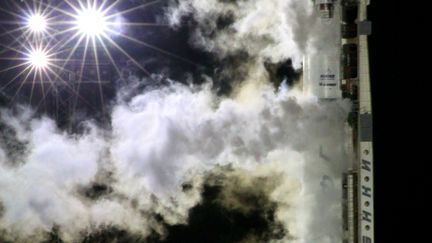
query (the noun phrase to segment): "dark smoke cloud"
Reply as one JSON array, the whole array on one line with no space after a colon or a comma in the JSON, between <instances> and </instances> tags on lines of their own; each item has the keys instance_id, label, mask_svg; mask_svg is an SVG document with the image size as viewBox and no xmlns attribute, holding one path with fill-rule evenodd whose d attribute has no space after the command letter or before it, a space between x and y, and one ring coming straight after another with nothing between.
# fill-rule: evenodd
<instances>
[{"instance_id":1,"label":"dark smoke cloud","mask_svg":"<svg viewBox=\"0 0 432 243\"><path fill-rule=\"evenodd\" d=\"M202 199L200 203L189 211L188 221L186 225L175 225L167 227L167 238L161 242L265 242L284 238L288 233L281 222L276 219L277 203L270 199L270 194L276 188L275 183L279 183L277 179L247 175L247 171L228 168L224 167L216 170L206 177L202 190Z\"/></svg>"},{"instance_id":2,"label":"dark smoke cloud","mask_svg":"<svg viewBox=\"0 0 432 243\"><path fill-rule=\"evenodd\" d=\"M150 235L145 237L114 226L104 226L87 233L82 233L80 242L86 243L124 242L168 243L175 242L207 242L211 243L258 242L266 242L283 238L289 234L281 222L276 219L277 203L270 199L270 195L275 189L280 180L277 176L272 178L259 176L247 175L248 171L227 167L219 167L205 176L203 185L192 185L187 183L183 185L183 193L187 194L195 186L199 186L201 190L201 202L189 210L187 222L183 224L169 225L160 214L147 217L154 220L164 228L162 234L155 231ZM57 242L63 242L60 236L61 228L55 226L51 231L46 233L46 243ZM94 184L93 191L107 191L106 187Z\"/></svg>"}]
</instances>

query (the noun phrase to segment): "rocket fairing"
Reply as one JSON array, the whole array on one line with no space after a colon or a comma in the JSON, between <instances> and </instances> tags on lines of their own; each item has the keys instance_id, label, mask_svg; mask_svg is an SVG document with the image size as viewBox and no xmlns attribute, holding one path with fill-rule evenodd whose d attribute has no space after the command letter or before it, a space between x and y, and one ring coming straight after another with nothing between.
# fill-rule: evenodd
<instances>
[{"instance_id":1,"label":"rocket fairing","mask_svg":"<svg viewBox=\"0 0 432 243\"><path fill-rule=\"evenodd\" d=\"M339 99L342 98L342 93L340 87L340 66L338 62L339 60L339 51L332 52L322 52L324 53L317 52L312 55L307 56L304 60L304 90L308 93L313 95L320 99L325 100Z\"/></svg>"},{"instance_id":2,"label":"rocket fairing","mask_svg":"<svg viewBox=\"0 0 432 243\"><path fill-rule=\"evenodd\" d=\"M340 86L340 82L341 64L340 60L341 52L341 28L340 21L338 17L340 14L340 9L334 6L334 0L316 0L315 5L324 7L318 7L317 10L320 14L320 18L317 24L319 29L322 34L319 40L314 43L314 49L309 52L304 58L303 65L303 90L307 93L315 96L320 99L327 100L339 99L342 98L342 94Z\"/></svg>"}]
</instances>

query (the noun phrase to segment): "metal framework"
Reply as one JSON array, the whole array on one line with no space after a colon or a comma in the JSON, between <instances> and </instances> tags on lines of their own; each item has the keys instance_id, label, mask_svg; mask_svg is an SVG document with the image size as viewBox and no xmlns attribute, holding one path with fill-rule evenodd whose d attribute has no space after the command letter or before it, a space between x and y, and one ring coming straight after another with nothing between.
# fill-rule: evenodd
<instances>
[{"instance_id":1,"label":"metal framework","mask_svg":"<svg viewBox=\"0 0 432 243\"><path fill-rule=\"evenodd\" d=\"M350 63L344 63L347 74L342 81L342 87L349 93L354 105L352 113L353 121L352 127L353 135L353 149L356 155L354 163L350 164L348 172L344 176L343 185L344 195L344 231L345 233L344 242L349 243L371 243L375 242L374 237L374 173L372 119L372 113L370 79L368 45L368 41L367 36L371 34L371 24L367 19L367 8L370 3L370 0L351 1L347 0L343 2L343 8L357 9L355 24L351 26L349 23L342 23L348 27L343 28L346 32L342 41L343 45L348 51L344 51L343 61L347 59L351 52L355 54L355 61L351 60ZM354 28L355 35L350 34ZM348 47L353 47L350 52Z\"/></svg>"}]
</instances>

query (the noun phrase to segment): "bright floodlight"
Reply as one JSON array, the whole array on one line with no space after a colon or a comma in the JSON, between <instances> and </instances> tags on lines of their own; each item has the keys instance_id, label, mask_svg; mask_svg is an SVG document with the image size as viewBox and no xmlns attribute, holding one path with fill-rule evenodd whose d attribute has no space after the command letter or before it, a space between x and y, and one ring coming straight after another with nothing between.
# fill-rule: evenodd
<instances>
[{"instance_id":1,"label":"bright floodlight","mask_svg":"<svg viewBox=\"0 0 432 243\"><path fill-rule=\"evenodd\" d=\"M30 30L34 32L41 32L45 30L47 26L47 21L45 17L39 14L35 14L31 16L30 16L28 20L27 25Z\"/></svg>"},{"instance_id":2,"label":"bright floodlight","mask_svg":"<svg viewBox=\"0 0 432 243\"><path fill-rule=\"evenodd\" d=\"M83 34L89 37L95 37L104 34L104 33L107 29L107 18L102 11L94 8L89 7L89 8L82 9L78 14L76 18L76 22L78 30Z\"/></svg>"},{"instance_id":3,"label":"bright floodlight","mask_svg":"<svg viewBox=\"0 0 432 243\"><path fill-rule=\"evenodd\" d=\"M47 53L42 50L32 50L28 56L28 61L32 67L38 69L42 69L46 68L49 64L49 59Z\"/></svg>"}]
</instances>

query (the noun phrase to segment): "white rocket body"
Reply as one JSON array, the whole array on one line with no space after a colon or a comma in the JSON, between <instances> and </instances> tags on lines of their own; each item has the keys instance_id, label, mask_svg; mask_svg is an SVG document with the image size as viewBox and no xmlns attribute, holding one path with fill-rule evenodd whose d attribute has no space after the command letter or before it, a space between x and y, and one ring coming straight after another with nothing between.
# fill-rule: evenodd
<instances>
[{"instance_id":1,"label":"white rocket body","mask_svg":"<svg viewBox=\"0 0 432 243\"><path fill-rule=\"evenodd\" d=\"M332 11L330 15L325 14L324 17L319 11L318 29L321 33L319 39L313 41L313 49L305 56L303 64L303 90L307 93L315 96L320 99L340 99L342 96L340 85L341 60L340 62L341 52L341 37L340 14L340 5L334 4L334 0L316 0L315 3L318 7L322 4L331 4Z\"/></svg>"}]
</instances>

